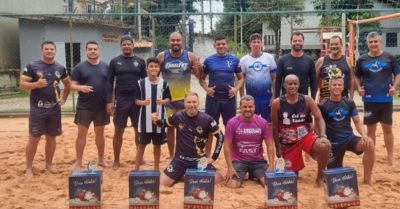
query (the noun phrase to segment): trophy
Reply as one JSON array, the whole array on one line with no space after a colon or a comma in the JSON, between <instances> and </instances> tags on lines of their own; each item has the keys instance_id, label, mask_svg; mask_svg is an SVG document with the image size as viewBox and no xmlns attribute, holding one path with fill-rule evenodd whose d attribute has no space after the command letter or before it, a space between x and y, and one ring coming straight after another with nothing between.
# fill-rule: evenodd
<instances>
[{"instance_id":1,"label":"trophy","mask_svg":"<svg viewBox=\"0 0 400 209\"><path fill-rule=\"evenodd\" d=\"M197 168L197 172L206 172L206 170L205 170L207 166L207 158L205 157L201 157L198 161Z\"/></svg>"},{"instance_id":2,"label":"trophy","mask_svg":"<svg viewBox=\"0 0 400 209\"><path fill-rule=\"evenodd\" d=\"M281 157L282 158L278 158L275 164L275 171L273 172L278 173L285 173L285 160Z\"/></svg>"},{"instance_id":3,"label":"trophy","mask_svg":"<svg viewBox=\"0 0 400 209\"><path fill-rule=\"evenodd\" d=\"M88 172L88 174L95 174L95 170L97 169L98 165L97 159L93 158L95 159L91 159L88 164L87 166Z\"/></svg>"}]
</instances>

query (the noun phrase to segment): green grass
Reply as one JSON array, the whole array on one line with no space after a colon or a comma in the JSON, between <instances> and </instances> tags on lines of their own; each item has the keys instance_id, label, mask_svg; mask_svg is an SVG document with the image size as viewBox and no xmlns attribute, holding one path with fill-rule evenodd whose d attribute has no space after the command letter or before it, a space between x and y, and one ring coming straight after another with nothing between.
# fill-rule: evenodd
<instances>
[{"instance_id":1,"label":"green grass","mask_svg":"<svg viewBox=\"0 0 400 209\"><path fill-rule=\"evenodd\" d=\"M5 95L0 95L0 100L2 99L6 99L21 98L29 97L30 93L31 92L25 91L19 91L19 92L15 94Z\"/></svg>"},{"instance_id":2,"label":"green grass","mask_svg":"<svg viewBox=\"0 0 400 209\"><path fill-rule=\"evenodd\" d=\"M397 93L393 96L394 101L395 100L400 100L400 98Z\"/></svg>"}]
</instances>

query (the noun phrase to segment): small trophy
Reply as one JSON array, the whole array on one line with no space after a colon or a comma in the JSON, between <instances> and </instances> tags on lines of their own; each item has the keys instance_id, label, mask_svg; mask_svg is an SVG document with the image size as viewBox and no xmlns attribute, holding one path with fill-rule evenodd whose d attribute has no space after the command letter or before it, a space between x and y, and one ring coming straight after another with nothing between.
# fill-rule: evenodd
<instances>
[{"instance_id":1,"label":"small trophy","mask_svg":"<svg viewBox=\"0 0 400 209\"><path fill-rule=\"evenodd\" d=\"M197 171L198 172L206 172L206 170L205 170L207 166L207 159L206 157L202 157L198 160Z\"/></svg>"},{"instance_id":2,"label":"small trophy","mask_svg":"<svg viewBox=\"0 0 400 209\"><path fill-rule=\"evenodd\" d=\"M88 172L87 174L95 174L95 170L97 169L98 165L97 159L93 158L95 159L91 159L88 164L87 166Z\"/></svg>"},{"instance_id":3,"label":"small trophy","mask_svg":"<svg viewBox=\"0 0 400 209\"><path fill-rule=\"evenodd\" d=\"M281 157L282 158L278 158L275 164L275 171L273 172L278 173L285 173L285 160Z\"/></svg>"}]
</instances>

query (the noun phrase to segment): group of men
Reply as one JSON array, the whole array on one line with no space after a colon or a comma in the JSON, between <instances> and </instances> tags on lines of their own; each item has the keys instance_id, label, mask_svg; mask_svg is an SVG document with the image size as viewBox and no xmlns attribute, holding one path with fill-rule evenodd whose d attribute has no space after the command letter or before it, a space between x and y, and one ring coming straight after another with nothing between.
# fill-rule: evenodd
<instances>
[{"instance_id":1,"label":"group of men","mask_svg":"<svg viewBox=\"0 0 400 209\"><path fill-rule=\"evenodd\" d=\"M303 52L304 35L296 31L291 37L292 52L280 58L277 66L271 55L262 51L262 38L260 34L251 34L250 41L251 52L240 60L228 52L228 40L223 36L217 36L214 42L215 54L210 56L201 64L200 58L182 48L182 36L175 31L169 38L170 49L163 51L155 58L150 58L147 62L133 53L134 41L129 35L122 36L120 43L122 54L111 60L109 65L99 60L99 48L97 42L88 42L86 46L87 60L77 65L73 71L70 82L65 68L53 60L56 50L54 42L43 42L41 60L29 63L24 70L21 80L21 89L31 90L31 111L29 127L30 136L26 149L26 176L33 177L32 162L41 136L46 135L46 168L54 174L58 171L51 165L56 145L55 137L61 135L61 122L60 107L67 98L70 90L79 92L75 122L78 126L78 136L76 142L76 163L70 168L75 169L81 166L88 128L93 120L100 166L109 167L104 158L104 126L110 122L109 116L113 116L115 129L113 138L114 160L113 169L119 169L123 134L129 117L134 130L137 149L135 169L146 163L142 158L145 146L153 141L155 156L155 169L158 169L160 145L168 143L170 159L160 178L161 185L171 186L182 178L187 168L195 168L200 157L207 157L208 169L216 169L212 164L218 157L223 147L228 170L225 177L226 185L233 188L240 187L247 173L264 185L264 170L273 170L275 156L285 158L286 168L297 172L305 166L301 154L303 150L318 161L317 185L322 183L322 169L341 167L346 149L361 155L364 151L364 182L372 185L371 174L375 157L374 150L376 125L379 121L383 128L389 163L393 164L393 135L391 131L392 97L400 82L398 65L394 56L379 49L382 41L378 33L373 32L368 35L367 42L370 52L358 58L354 80L352 66L348 58L341 54L342 40L336 35L330 39L331 53L315 62ZM207 94L204 114L198 111L200 101L198 94L190 91L190 83L192 70ZM366 134L353 101L354 82L364 102L364 122L367 126ZM236 115L236 93L240 92L240 114ZM352 118L361 137L353 135L350 118ZM264 160L262 140L267 146L268 161ZM219 127L220 114L225 128L225 137ZM223 180L222 174L216 171L216 184ZM60 79L64 84L64 91L61 99L59 85ZM214 153L211 153L213 135L217 140ZM320 96L314 102L319 83ZM397 75L392 86L392 74ZM310 86L311 97L307 95ZM235 86L235 74L238 81ZM162 78L158 78L161 71Z\"/></svg>"}]
</instances>

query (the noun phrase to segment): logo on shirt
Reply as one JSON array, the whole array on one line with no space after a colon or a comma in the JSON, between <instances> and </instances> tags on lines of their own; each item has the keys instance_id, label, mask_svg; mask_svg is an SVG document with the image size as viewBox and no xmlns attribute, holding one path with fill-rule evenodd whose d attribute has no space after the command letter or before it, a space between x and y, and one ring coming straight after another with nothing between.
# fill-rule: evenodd
<instances>
[{"instance_id":1,"label":"logo on shirt","mask_svg":"<svg viewBox=\"0 0 400 209\"><path fill-rule=\"evenodd\" d=\"M345 76L339 68L338 69L336 65L328 65L330 66L326 67L326 70L329 77L330 79L333 76L341 76L343 79Z\"/></svg>"},{"instance_id":2,"label":"logo on shirt","mask_svg":"<svg viewBox=\"0 0 400 209\"><path fill-rule=\"evenodd\" d=\"M167 70L168 68L171 73L182 73L182 72L187 70L188 63L185 63L178 60L176 60L171 62L166 62L165 67Z\"/></svg>"},{"instance_id":3,"label":"logo on shirt","mask_svg":"<svg viewBox=\"0 0 400 209\"><path fill-rule=\"evenodd\" d=\"M237 143L238 149L240 153L245 154L253 154L257 153L257 148L261 146L261 144L257 144L241 143Z\"/></svg>"},{"instance_id":4,"label":"logo on shirt","mask_svg":"<svg viewBox=\"0 0 400 209\"><path fill-rule=\"evenodd\" d=\"M232 61L227 61L227 64L230 69L232 62Z\"/></svg>"},{"instance_id":5,"label":"logo on shirt","mask_svg":"<svg viewBox=\"0 0 400 209\"><path fill-rule=\"evenodd\" d=\"M237 130L236 128L236 133L239 134L245 134L249 135L254 134L261 134L262 132L260 128L247 128L241 129L243 128L238 128Z\"/></svg>"},{"instance_id":6,"label":"logo on shirt","mask_svg":"<svg viewBox=\"0 0 400 209\"><path fill-rule=\"evenodd\" d=\"M383 69L381 68L388 65L386 64L388 63L382 62L379 60L372 60L370 63L365 65L365 68L369 68L370 71L374 72L378 72Z\"/></svg>"},{"instance_id":7,"label":"logo on shirt","mask_svg":"<svg viewBox=\"0 0 400 209\"><path fill-rule=\"evenodd\" d=\"M285 69L293 69L293 67L288 67Z\"/></svg>"},{"instance_id":8,"label":"logo on shirt","mask_svg":"<svg viewBox=\"0 0 400 209\"><path fill-rule=\"evenodd\" d=\"M264 68L262 67L267 67L267 64L262 64L262 63L258 61L256 62L251 66L249 66L250 70L251 68L254 69L256 71L260 71Z\"/></svg>"},{"instance_id":9,"label":"logo on shirt","mask_svg":"<svg viewBox=\"0 0 400 209\"><path fill-rule=\"evenodd\" d=\"M136 59L133 63L135 67L138 67L139 64Z\"/></svg>"},{"instance_id":10,"label":"logo on shirt","mask_svg":"<svg viewBox=\"0 0 400 209\"><path fill-rule=\"evenodd\" d=\"M24 71L25 72L29 71L28 70L25 66Z\"/></svg>"},{"instance_id":11,"label":"logo on shirt","mask_svg":"<svg viewBox=\"0 0 400 209\"><path fill-rule=\"evenodd\" d=\"M283 120L283 124L286 125L290 125L291 124L290 119L286 118L288 117L288 113L287 112L283 112L283 118L284 116Z\"/></svg>"},{"instance_id":12,"label":"logo on shirt","mask_svg":"<svg viewBox=\"0 0 400 209\"><path fill-rule=\"evenodd\" d=\"M184 125L180 123L178 126L181 131L184 129Z\"/></svg>"},{"instance_id":13,"label":"logo on shirt","mask_svg":"<svg viewBox=\"0 0 400 209\"><path fill-rule=\"evenodd\" d=\"M211 123L212 128L213 126L214 128L217 124L215 120Z\"/></svg>"},{"instance_id":14,"label":"logo on shirt","mask_svg":"<svg viewBox=\"0 0 400 209\"><path fill-rule=\"evenodd\" d=\"M203 132L203 131L202 127L198 126L196 129L196 131L200 134L204 133Z\"/></svg>"},{"instance_id":15,"label":"logo on shirt","mask_svg":"<svg viewBox=\"0 0 400 209\"><path fill-rule=\"evenodd\" d=\"M339 121L343 120L346 117L344 116L350 112L347 110L342 109L344 108L338 107L336 108L331 112L330 111L329 116L333 116L334 120Z\"/></svg>"},{"instance_id":16,"label":"logo on shirt","mask_svg":"<svg viewBox=\"0 0 400 209\"><path fill-rule=\"evenodd\" d=\"M61 76L61 74L57 71L56 70L55 74L59 79Z\"/></svg>"},{"instance_id":17,"label":"logo on shirt","mask_svg":"<svg viewBox=\"0 0 400 209\"><path fill-rule=\"evenodd\" d=\"M117 62L117 65L122 65L122 62Z\"/></svg>"}]
</instances>

